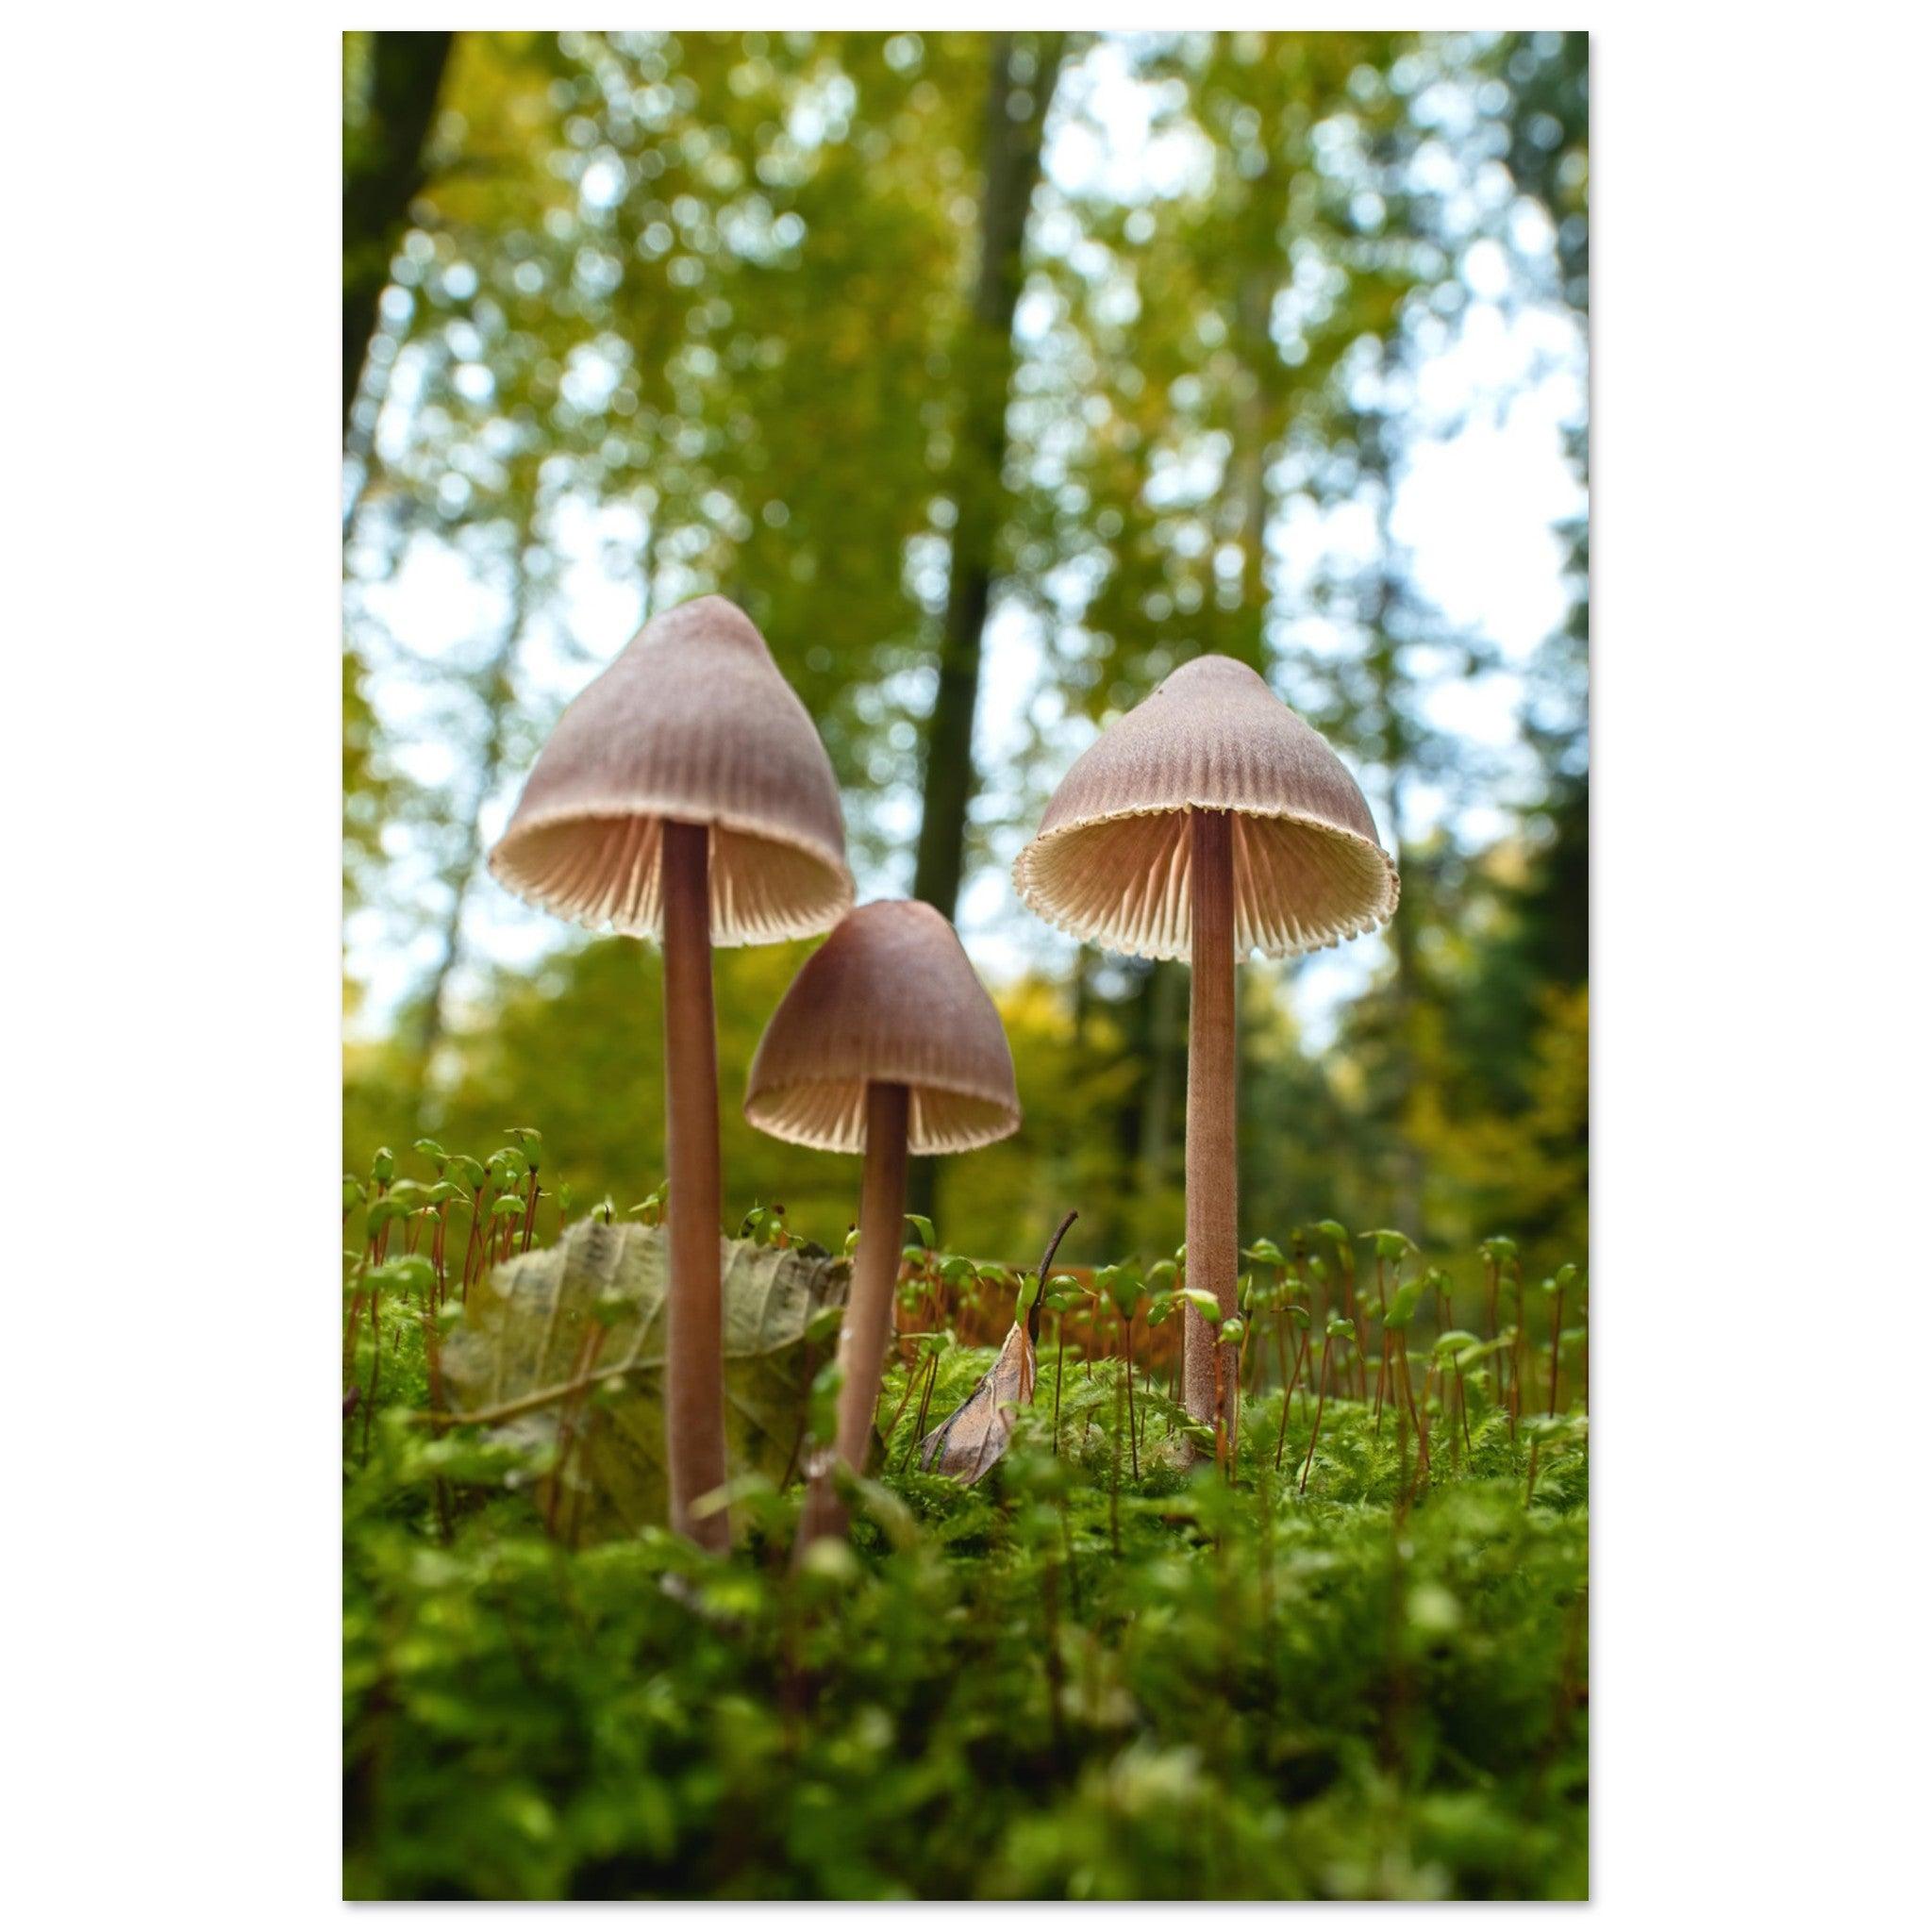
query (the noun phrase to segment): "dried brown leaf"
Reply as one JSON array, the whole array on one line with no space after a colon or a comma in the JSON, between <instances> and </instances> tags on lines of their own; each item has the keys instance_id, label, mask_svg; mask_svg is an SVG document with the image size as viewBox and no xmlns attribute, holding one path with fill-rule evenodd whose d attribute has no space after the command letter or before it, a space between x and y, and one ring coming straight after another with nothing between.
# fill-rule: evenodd
<instances>
[{"instance_id":1,"label":"dried brown leaf","mask_svg":"<svg viewBox=\"0 0 1932 1932\"><path fill-rule=\"evenodd\" d=\"M998 1357L961 1405L920 1443L920 1467L930 1472L953 1476L969 1486L977 1482L1006 1451L1019 1407L1032 1403L1035 1381L1035 1351L1024 1325L1016 1323L1008 1331Z\"/></svg>"}]
</instances>

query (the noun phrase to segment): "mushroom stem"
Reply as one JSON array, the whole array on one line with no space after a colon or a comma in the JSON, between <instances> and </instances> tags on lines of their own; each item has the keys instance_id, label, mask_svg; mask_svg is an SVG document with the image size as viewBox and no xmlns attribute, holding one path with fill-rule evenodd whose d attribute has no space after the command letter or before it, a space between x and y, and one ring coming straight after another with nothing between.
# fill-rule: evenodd
<instances>
[{"instance_id":1,"label":"mushroom stem","mask_svg":"<svg viewBox=\"0 0 1932 1932\"><path fill-rule=\"evenodd\" d=\"M1223 810L1191 811L1191 967L1186 1156L1186 1228L1189 1286L1213 1295L1224 1322L1236 1314L1237 1258L1236 1028L1232 814ZM1213 1353L1218 1344L1201 1317L1190 1304L1184 1307L1183 1402L1190 1416L1204 1422L1216 1419L1232 1441L1232 1393L1237 1374L1234 1346L1224 1344L1219 1375Z\"/></svg>"},{"instance_id":2,"label":"mushroom stem","mask_svg":"<svg viewBox=\"0 0 1932 1932\"><path fill-rule=\"evenodd\" d=\"M862 1474L867 1457L884 1360L894 1323L894 1297L901 1257L908 1167L908 1088L901 1083L870 1082L866 1091L866 1129L858 1240L839 1357L842 1376L837 1409L836 1461ZM832 1482L833 1459L819 1457L815 1466L797 1540L801 1552L814 1538L843 1535L847 1517Z\"/></svg>"},{"instance_id":3,"label":"mushroom stem","mask_svg":"<svg viewBox=\"0 0 1932 1932\"><path fill-rule=\"evenodd\" d=\"M662 829L665 1071L667 1121L669 1272L664 1395L671 1525L675 1531L713 1551L729 1548L729 1519L722 1508L696 1518L692 1504L726 1482L724 1405L720 1220L719 1112L709 924L709 831L707 825L665 821Z\"/></svg>"}]
</instances>

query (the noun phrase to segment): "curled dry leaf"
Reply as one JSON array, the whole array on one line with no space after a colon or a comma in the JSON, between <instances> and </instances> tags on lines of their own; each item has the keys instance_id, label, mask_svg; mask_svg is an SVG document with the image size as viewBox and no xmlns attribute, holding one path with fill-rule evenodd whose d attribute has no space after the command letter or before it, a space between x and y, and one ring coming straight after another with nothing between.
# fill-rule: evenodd
<instances>
[{"instance_id":1,"label":"curled dry leaf","mask_svg":"<svg viewBox=\"0 0 1932 1932\"><path fill-rule=\"evenodd\" d=\"M920 1442L920 1466L928 1472L954 1476L970 1487L1004 1455L1019 1407L1031 1404L1035 1382L1035 1353L1025 1326L1018 1322L1009 1328L998 1357L960 1406Z\"/></svg>"}]
</instances>

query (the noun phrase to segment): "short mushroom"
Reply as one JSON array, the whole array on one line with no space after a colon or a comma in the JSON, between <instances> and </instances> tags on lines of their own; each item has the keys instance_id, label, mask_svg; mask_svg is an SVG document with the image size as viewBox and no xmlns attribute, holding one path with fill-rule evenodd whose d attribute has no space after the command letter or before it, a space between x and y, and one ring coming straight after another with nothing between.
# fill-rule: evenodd
<instances>
[{"instance_id":1,"label":"short mushroom","mask_svg":"<svg viewBox=\"0 0 1932 1932\"><path fill-rule=\"evenodd\" d=\"M836 1461L862 1474L894 1311L894 1293L902 1247L908 1154L951 1154L987 1145L1014 1132L1021 1119L1010 1053L1000 1018L947 918L921 901L869 904L849 913L802 968L766 1025L750 1070L744 1111L753 1125L778 1138L820 1150L864 1154L858 1242L838 1357L842 1374L832 1454L816 1457L798 1545L844 1530L844 1512L831 1480Z\"/></svg>"},{"instance_id":2,"label":"short mushroom","mask_svg":"<svg viewBox=\"0 0 1932 1932\"><path fill-rule=\"evenodd\" d=\"M542 750L490 864L498 880L531 903L587 926L662 939L669 1233L665 1400L671 1525L711 1549L729 1543L724 1509L697 1518L692 1505L726 1481L724 1411L717 1074L710 948L814 936L835 924L854 898L836 780L813 723L748 616L725 599L706 595L651 619L615 660L569 705Z\"/></svg>"},{"instance_id":3,"label":"short mushroom","mask_svg":"<svg viewBox=\"0 0 1932 1932\"><path fill-rule=\"evenodd\" d=\"M1223 656L1203 656L1186 663L1078 758L1050 801L1037 835L1020 853L1013 874L1021 897L1042 918L1078 938L1130 956L1191 959L1186 1164L1186 1250L1190 1287L1210 1293L1226 1320L1237 1311L1236 957L1252 951L1277 958L1325 947L1374 929L1394 913L1400 883L1358 787L1324 738L1275 696L1257 671ZM1231 1427L1234 1370L1226 1348L1217 1368L1208 1325L1191 1307L1184 1313L1184 1402L1191 1417Z\"/></svg>"}]
</instances>

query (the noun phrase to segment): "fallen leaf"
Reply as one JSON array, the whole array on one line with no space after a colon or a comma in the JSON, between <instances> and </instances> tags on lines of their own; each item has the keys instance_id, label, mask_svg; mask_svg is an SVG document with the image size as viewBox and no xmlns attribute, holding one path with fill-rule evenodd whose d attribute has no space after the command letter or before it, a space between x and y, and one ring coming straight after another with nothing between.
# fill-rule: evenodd
<instances>
[{"instance_id":1,"label":"fallen leaf","mask_svg":"<svg viewBox=\"0 0 1932 1932\"><path fill-rule=\"evenodd\" d=\"M1025 1325L1016 1323L1008 1331L998 1357L959 1407L920 1442L920 1467L930 1472L953 1476L971 1486L1004 1455L1018 1408L1032 1402L1035 1380L1035 1354Z\"/></svg>"},{"instance_id":2,"label":"fallen leaf","mask_svg":"<svg viewBox=\"0 0 1932 1932\"><path fill-rule=\"evenodd\" d=\"M512 1258L472 1288L462 1320L444 1344L442 1369L453 1419L516 1407L519 1412L489 1426L490 1436L531 1449L565 1447L560 1491L545 1513L574 1541L596 1541L666 1521L662 1388L667 1240L664 1227L591 1220L571 1224L559 1245ZM828 1357L830 1343L808 1351L804 1331L814 1316L846 1299L850 1265L819 1250L721 1240L727 1455L734 1474L757 1471L777 1485L793 1474L801 1451L809 1374Z\"/></svg>"}]
</instances>

